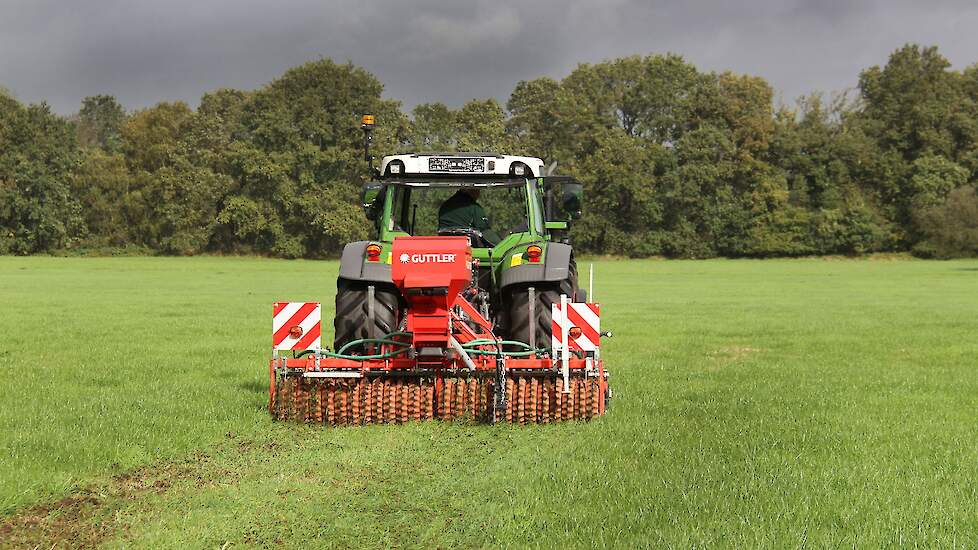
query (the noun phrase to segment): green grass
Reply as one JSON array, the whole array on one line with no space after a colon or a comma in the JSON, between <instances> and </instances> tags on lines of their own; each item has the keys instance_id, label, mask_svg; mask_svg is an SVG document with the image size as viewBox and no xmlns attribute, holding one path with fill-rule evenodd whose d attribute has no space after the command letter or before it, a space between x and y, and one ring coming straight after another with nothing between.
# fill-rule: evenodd
<instances>
[{"instance_id":1,"label":"green grass","mask_svg":"<svg viewBox=\"0 0 978 550\"><path fill-rule=\"evenodd\" d=\"M120 258L116 259L0 258L0 517L0 545L97 542L112 547L216 547L224 545L350 546L788 546L978 546L978 262L827 260L743 261L603 261L596 264L596 297L603 305L603 325L616 333L603 347L615 394L609 415L593 423L521 427L438 423L334 429L271 423L265 414L270 303L277 299L322 300L329 319L337 264L225 258Z\"/></svg>"}]
</instances>

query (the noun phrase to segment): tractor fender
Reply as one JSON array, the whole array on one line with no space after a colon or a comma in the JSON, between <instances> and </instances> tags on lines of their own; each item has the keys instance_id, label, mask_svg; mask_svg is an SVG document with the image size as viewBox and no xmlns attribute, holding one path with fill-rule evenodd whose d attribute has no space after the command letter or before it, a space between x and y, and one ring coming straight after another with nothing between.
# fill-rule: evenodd
<instances>
[{"instance_id":1,"label":"tractor fender","mask_svg":"<svg viewBox=\"0 0 978 550\"><path fill-rule=\"evenodd\" d=\"M384 262L365 262L365 250L371 241L358 241L346 244L341 257L339 273L339 277L345 279L353 281L367 281L391 283L391 265Z\"/></svg>"},{"instance_id":2,"label":"tractor fender","mask_svg":"<svg viewBox=\"0 0 978 550\"><path fill-rule=\"evenodd\" d=\"M501 276L500 289L514 284L536 282L551 282L562 281L568 278L570 272L569 268L573 250L571 245L551 242L547 246L543 264L530 264L526 263L504 270Z\"/></svg>"}]
</instances>

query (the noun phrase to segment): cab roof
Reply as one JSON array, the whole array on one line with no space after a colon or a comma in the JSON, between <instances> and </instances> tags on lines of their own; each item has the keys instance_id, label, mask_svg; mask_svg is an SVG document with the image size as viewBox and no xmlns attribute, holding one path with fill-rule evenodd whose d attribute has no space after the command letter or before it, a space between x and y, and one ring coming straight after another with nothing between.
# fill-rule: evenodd
<instances>
[{"instance_id":1,"label":"cab roof","mask_svg":"<svg viewBox=\"0 0 978 550\"><path fill-rule=\"evenodd\" d=\"M379 169L381 178L385 180L391 179L418 184L429 182L434 184L434 180L451 180L460 186L496 183L496 185L522 182L527 178L542 177L544 170L544 163L540 158L479 152L463 152L461 153L421 153L385 156L382 160Z\"/></svg>"}]
</instances>

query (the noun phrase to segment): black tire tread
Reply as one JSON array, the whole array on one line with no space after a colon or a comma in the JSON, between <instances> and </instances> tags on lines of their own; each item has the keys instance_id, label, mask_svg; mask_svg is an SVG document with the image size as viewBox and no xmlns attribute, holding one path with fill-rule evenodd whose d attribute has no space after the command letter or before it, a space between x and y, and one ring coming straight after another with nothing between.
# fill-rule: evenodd
<instances>
[{"instance_id":1,"label":"black tire tread","mask_svg":"<svg viewBox=\"0 0 978 550\"><path fill-rule=\"evenodd\" d=\"M535 327L535 343L538 348L551 348L552 323L552 304L558 303L562 294L567 295L571 300L575 300L578 284L576 263L572 258L570 263L568 278L558 282L542 282L521 284L507 289L506 306L508 314L508 338L529 344L530 326ZM531 321L529 317L529 287L534 287L536 296L535 319Z\"/></svg>"},{"instance_id":2,"label":"black tire tread","mask_svg":"<svg viewBox=\"0 0 978 550\"><path fill-rule=\"evenodd\" d=\"M349 280L338 277L335 304L334 329L334 350L338 350L344 345L354 340L371 337L381 337L397 330L400 310L400 296L393 284ZM374 304L375 313L373 334L369 329L368 304L368 287L371 283L375 287Z\"/></svg>"}]
</instances>

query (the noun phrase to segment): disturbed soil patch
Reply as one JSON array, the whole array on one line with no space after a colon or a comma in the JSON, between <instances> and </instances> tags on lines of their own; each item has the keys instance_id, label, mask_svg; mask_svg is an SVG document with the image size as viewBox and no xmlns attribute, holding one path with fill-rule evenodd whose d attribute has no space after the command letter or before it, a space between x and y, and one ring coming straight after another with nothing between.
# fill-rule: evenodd
<instances>
[{"instance_id":1,"label":"disturbed soil patch","mask_svg":"<svg viewBox=\"0 0 978 550\"><path fill-rule=\"evenodd\" d=\"M179 482L202 484L213 477L205 475L212 456L199 454L180 463L162 464L143 467L114 476L106 482L94 484L58 500L32 505L0 520L0 548L94 548L117 531L125 529L125 525L115 518L116 512L149 494L162 494ZM240 442L235 446L240 449L247 444Z\"/></svg>"},{"instance_id":2,"label":"disturbed soil patch","mask_svg":"<svg viewBox=\"0 0 978 550\"><path fill-rule=\"evenodd\" d=\"M101 524L94 524L91 520L96 514L103 501L94 495L81 493L52 502L36 505L0 522L0 546L12 548L36 548L40 546L47 548L90 548L96 546L105 536Z\"/></svg>"}]
</instances>

